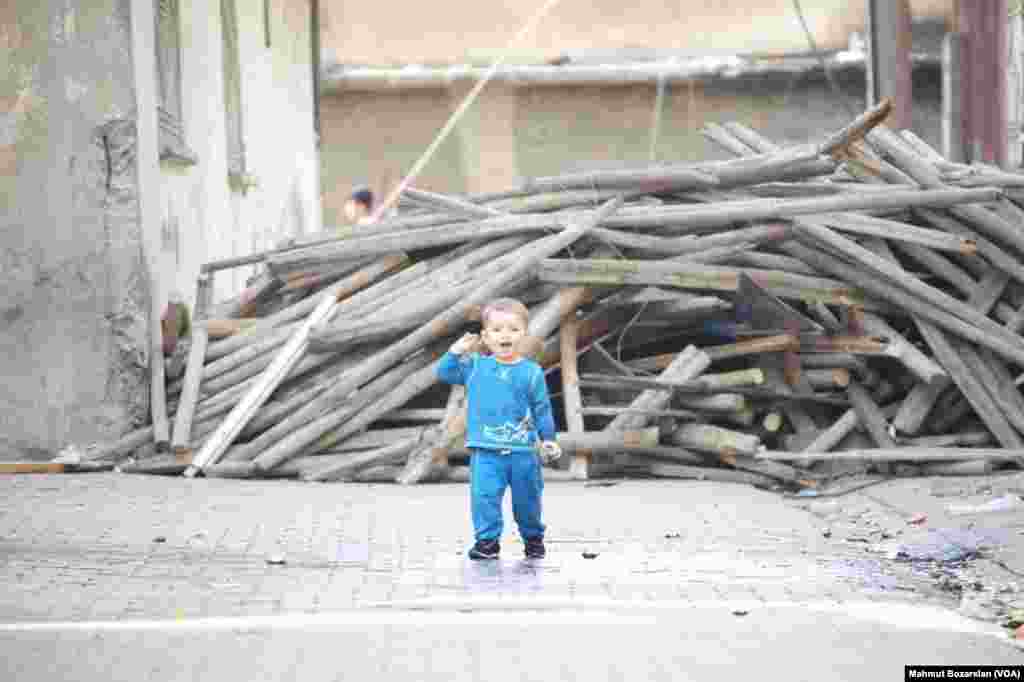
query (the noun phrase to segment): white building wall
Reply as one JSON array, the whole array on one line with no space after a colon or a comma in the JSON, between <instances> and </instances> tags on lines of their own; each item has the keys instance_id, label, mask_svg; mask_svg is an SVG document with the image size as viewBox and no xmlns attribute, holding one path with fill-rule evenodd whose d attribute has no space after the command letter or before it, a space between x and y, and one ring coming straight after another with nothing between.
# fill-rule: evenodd
<instances>
[{"instance_id":1,"label":"white building wall","mask_svg":"<svg viewBox=\"0 0 1024 682\"><path fill-rule=\"evenodd\" d=\"M186 142L199 160L194 166L165 161L162 165L162 270L167 292L176 289L192 302L199 268L204 262L247 255L275 247L284 238L320 229L319 166L314 132L309 5L308 0L273 0L270 4L270 48L265 43L264 0L236 0L242 80L243 125L247 170L255 184L244 191L231 185L228 174L221 15L219 0L181 0L182 105ZM217 272L214 278L214 300L225 299L242 289L255 267L250 266Z\"/></svg>"}]
</instances>

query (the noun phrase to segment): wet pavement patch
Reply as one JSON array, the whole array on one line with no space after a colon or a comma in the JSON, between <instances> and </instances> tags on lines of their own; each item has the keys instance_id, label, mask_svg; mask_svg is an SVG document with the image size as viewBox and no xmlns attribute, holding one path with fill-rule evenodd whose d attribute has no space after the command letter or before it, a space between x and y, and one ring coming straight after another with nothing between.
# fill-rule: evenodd
<instances>
[{"instance_id":1,"label":"wet pavement patch","mask_svg":"<svg viewBox=\"0 0 1024 682\"><path fill-rule=\"evenodd\" d=\"M922 535L904 541L890 548L887 556L897 561L913 563L926 563L948 565L958 565L976 558L1008 541L1010 533L1009 529L958 529L949 528L945 529L929 529Z\"/></svg>"}]
</instances>

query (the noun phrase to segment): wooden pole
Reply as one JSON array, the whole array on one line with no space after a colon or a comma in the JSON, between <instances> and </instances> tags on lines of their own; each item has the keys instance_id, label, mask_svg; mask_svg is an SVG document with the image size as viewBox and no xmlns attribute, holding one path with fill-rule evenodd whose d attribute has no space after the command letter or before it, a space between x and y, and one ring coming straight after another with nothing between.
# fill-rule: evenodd
<instances>
[{"instance_id":1,"label":"wooden pole","mask_svg":"<svg viewBox=\"0 0 1024 682\"><path fill-rule=\"evenodd\" d=\"M173 451L179 455L188 451L193 416L198 398L203 364L207 342L207 333L204 321L209 309L211 294L211 276L202 273L198 279L195 312L191 335L191 343L182 392L174 420L173 437L171 443Z\"/></svg>"},{"instance_id":2,"label":"wooden pole","mask_svg":"<svg viewBox=\"0 0 1024 682\"><path fill-rule=\"evenodd\" d=\"M1024 443L1006 420L1002 412L965 362L962 355L963 347L952 343L943 332L930 323L923 320L916 320L923 337L976 413L985 423L994 436L1004 447L1013 448L1021 447Z\"/></svg>"},{"instance_id":3,"label":"wooden pole","mask_svg":"<svg viewBox=\"0 0 1024 682\"><path fill-rule=\"evenodd\" d=\"M360 385L433 340L447 336L458 329L471 310L498 295L534 267L536 261L553 254L572 244L585 234L589 227L621 206L623 200L619 198L606 203L593 214L588 221L574 224L560 233L544 238L520 250L522 255L514 265L468 296L455 306L375 355L308 405L265 432L264 437L279 439L316 418L330 405L340 397L345 396Z\"/></svg>"},{"instance_id":4,"label":"wooden pole","mask_svg":"<svg viewBox=\"0 0 1024 682\"><path fill-rule=\"evenodd\" d=\"M783 272L752 269L721 268L677 261L669 262L598 259L549 259L540 263L537 272L539 281L562 284L583 284L613 286L637 285L670 286L685 289L737 292L740 274L746 274L774 295L784 298L841 304L862 303L864 299L860 291L842 282L823 278L815 278Z\"/></svg>"},{"instance_id":5,"label":"wooden pole","mask_svg":"<svg viewBox=\"0 0 1024 682\"><path fill-rule=\"evenodd\" d=\"M788 242L781 247L791 254L813 263L818 267L838 277L855 282L868 293L897 306L915 310L916 314L960 336L990 348L1007 359L1024 365L1024 350L1018 341L1010 342L980 329L936 305L922 299L909 297L889 285L880 283L871 275L825 253L793 242Z\"/></svg>"},{"instance_id":6,"label":"wooden pole","mask_svg":"<svg viewBox=\"0 0 1024 682\"><path fill-rule=\"evenodd\" d=\"M235 406L216 431L206 441L185 472L186 477L196 477L206 465L216 462L264 402L285 377L292 367L300 360L306 345L310 328L317 323L329 317L337 305L336 297L332 292L322 296L320 303L307 320L278 354L262 376L239 403Z\"/></svg>"},{"instance_id":7,"label":"wooden pole","mask_svg":"<svg viewBox=\"0 0 1024 682\"><path fill-rule=\"evenodd\" d=\"M580 390L577 357L577 348L579 323L574 312L564 318L559 330L561 359L561 374L564 412L567 429L570 434L581 434L585 431ZM591 452L584 449L574 453L569 466L574 479L584 480L588 479L588 469Z\"/></svg>"},{"instance_id":8,"label":"wooden pole","mask_svg":"<svg viewBox=\"0 0 1024 682\"><path fill-rule=\"evenodd\" d=\"M832 452L805 452L763 451L755 456L759 459L774 461L789 461L807 459L823 461L850 460L863 460L885 462L938 462L961 461L980 459L1007 462L1015 461L1024 455L1023 449L948 448L886 447L882 448L847 450Z\"/></svg>"}]
</instances>

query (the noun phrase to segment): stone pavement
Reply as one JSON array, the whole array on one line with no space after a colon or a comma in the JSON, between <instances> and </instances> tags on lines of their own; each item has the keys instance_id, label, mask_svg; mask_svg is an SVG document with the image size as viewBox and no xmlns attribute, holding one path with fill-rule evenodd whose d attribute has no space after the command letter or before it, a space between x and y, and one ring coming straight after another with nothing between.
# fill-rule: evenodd
<instances>
[{"instance_id":1,"label":"stone pavement","mask_svg":"<svg viewBox=\"0 0 1024 682\"><path fill-rule=\"evenodd\" d=\"M463 557L472 537L466 486L457 484L415 486L249 481L90 474L0 477L0 646L9 664L26 673L88 659L68 652L114 650L131 641L173 652L198 630L210 641L222 641L224 632L251 632L255 648L265 652L301 642L312 632L419 632L413 649L432 646L431 617L458 631L474 632L474 617L491 613L489 627L522 633L511 613L528 609L543 624L588 609L626 625L632 615L656 612L635 631L646 631L646 646L697 631L720 642L713 658L739 647L754 661L757 640L796 655L815 638L871 635L853 648L875 646L924 656L929 651L941 662L1024 662L1024 654L1000 640L997 627L959 620L934 616L960 607L961 595L909 564L888 559L877 541L900 539L909 513L884 497L889 484L833 500L793 500L745 486L699 482L628 480L613 483L548 483L545 493L548 557L540 562L525 562L506 498L506 528L501 562L470 562ZM903 613L898 630L918 637L904 642L885 629L883 613ZM142 667L134 678L176 679ZM745 644L725 644L733 630L745 633ZM614 628L593 637L615 647ZM105 631L106 624L119 622L140 630ZM665 609L691 614L682 621L667 619ZM869 609L869 625L850 614ZM890 484L906 498L907 481ZM852 665L856 655L835 653ZM944 609L936 612L913 611L924 606ZM780 623L789 643L781 644Z\"/></svg>"}]
</instances>

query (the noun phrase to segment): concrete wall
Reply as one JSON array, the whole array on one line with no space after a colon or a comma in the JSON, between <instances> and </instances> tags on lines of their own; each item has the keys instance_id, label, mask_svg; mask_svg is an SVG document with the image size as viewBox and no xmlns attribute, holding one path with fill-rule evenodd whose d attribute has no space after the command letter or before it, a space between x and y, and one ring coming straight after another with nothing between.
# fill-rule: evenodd
<instances>
[{"instance_id":1,"label":"concrete wall","mask_svg":"<svg viewBox=\"0 0 1024 682\"><path fill-rule=\"evenodd\" d=\"M129 0L98 0L78 9L78 3L36 0L0 4L0 238L0 376L0 456L27 457L55 449L69 441L117 434L128 419L145 413L145 324L149 284L141 253L132 145L112 146L116 122L130 119L134 110ZM113 168L106 161L117 154Z\"/></svg>"},{"instance_id":2,"label":"concrete wall","mask_svg":"<svg viewBox=\"0 0 1024 682\"><path fill-rule=\"evenodd\" d=\"M845 101L835 96L820 69L801 74L720 78L670 86L665 93L660 124L654 133L655 86L486 88L463 122L458 125L416 183L423 188L452 193L496 191L513 188L525 178L587 168L647 164L651 159L652 135L656 162L681 162L729 158L727 153L701 135L700 128L707 122L740 121L778 142L800 142L840 128L864 108L864 76L862 67L848 67L836 73ZM322 99L324 200L325 224L341 223L341 208L352 180L363 178L379 192L390 190L431 142L463 95L464 91L439 89L408 92L354 92ZM932 65L915 69L914 132L941 149L940 70Z\"/></svg>"},{"instance_id":3,"label":"concrete wall","mask_svg":"<svg viewBox=\"0 0 1024 682\"><path fill-rule=\"evenodd\" d=\"M191 165L156 160L154 78L152 0L92 0L87 4L56 0L17 0L0 4L0 302L0 458L46 457L70 442L81 444L109 439L148 419L148 321L151 313L162 309L171 290L178 289L191 302L200 265L209 260L249 254L272 246L282 238L320 229L318 154L314 130L309 1L276 0L270 4L269 48L262 0L238 0L244 128L249 176L257 184L244 193L228 185L219 1L180 0L184 140L199 161ZM249 267L217 274L215 298L225 298L241 289Z\"/></svg>"},{"instance_id":4,"label":"concrete wall","mask_svg":"<svg viewBox=\"0 0 1024 682\"><path fill-rule=\"evenodd\" d=\"M791 52L809 48L792 0L720 0L710 3L653 0L625 3L620 0L593 0L585 3L564 1L555 5L541 23L517 47L512 57L533 61L586 50L617 49L676 50L700 54L750 52ZM326 60L374 65L459 62L493 59L543 3L537 2L481 2L474 0L438 0L426 3L392 3L367 3L354 0L333 0L324 6L323 43ZM850 31L864 31L866 0L801 0L804 15L819 47L845 48ZM916 18L952 19L953 0L911 0L911 9Z\"/></svg>"}]
</instances>

